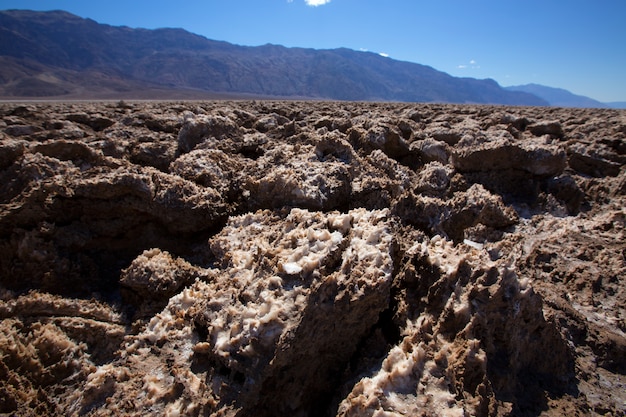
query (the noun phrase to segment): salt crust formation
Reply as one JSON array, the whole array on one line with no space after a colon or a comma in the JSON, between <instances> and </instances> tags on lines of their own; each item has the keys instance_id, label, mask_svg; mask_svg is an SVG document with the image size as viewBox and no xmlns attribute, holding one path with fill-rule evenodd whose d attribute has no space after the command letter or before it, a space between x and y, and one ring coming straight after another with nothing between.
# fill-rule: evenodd
<instances>
[{"instance_id":1,"label":"salt crust formation","mask_svg":"<svg viewBox=\"0 0 626 417\"><path fill-rule=\"evenodd\" d=\"M331 416L507 416L626 415L625 210L626 112L608 110L402 104L244 101L240 102L33 103L0 105L0 415Z\"/></svg>"}]
</instances>

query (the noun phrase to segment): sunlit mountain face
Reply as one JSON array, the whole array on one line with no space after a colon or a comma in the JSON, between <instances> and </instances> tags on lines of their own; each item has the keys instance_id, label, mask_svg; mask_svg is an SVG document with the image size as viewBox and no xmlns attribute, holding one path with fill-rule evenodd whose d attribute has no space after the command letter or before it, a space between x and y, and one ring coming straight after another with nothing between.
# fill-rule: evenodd
<instances>
[{"instance_id":1,"label":"sunlit mountain face","mask_svg":"<svg viewBox=\"0 0 626 417\"><path fill-rule=\"evenodd\" d=\"M7 97L95 96L117 93L136 94L140 92L166 90L165 95L177 91L181 94L244 94L261 97L288 97L345 100L470 103L521 105L548 105L546 101L529 93L505 90L494 81L454 77L425 65L394 60L380 54L346 49L317 50L270 45L247 47L207 39L180 29L134 29L104 25L63 12L4 11L0 13L0 26L3 33L0 45L0 57L2 61L0 95Z\"/></svg>"}]
</instances>

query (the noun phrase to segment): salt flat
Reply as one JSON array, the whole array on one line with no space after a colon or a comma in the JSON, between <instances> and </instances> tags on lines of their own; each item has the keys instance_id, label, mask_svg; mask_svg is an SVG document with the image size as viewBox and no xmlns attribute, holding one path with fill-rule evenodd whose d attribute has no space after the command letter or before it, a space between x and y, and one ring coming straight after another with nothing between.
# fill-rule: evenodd
<instances>
[{"instance_id":1,"label":"salt flat","mask_svg":"<svg viewBox=\"0 0 626 417\"><path fill-rule=\"evenodd\" d=\"M278 101L111 101L101 102L0 103L0 413L23 415L320 415L324 416L403 415L621 415L626 412L625 212L626 112L618 110L423 104Z\"/></svg>"}]
</instances>

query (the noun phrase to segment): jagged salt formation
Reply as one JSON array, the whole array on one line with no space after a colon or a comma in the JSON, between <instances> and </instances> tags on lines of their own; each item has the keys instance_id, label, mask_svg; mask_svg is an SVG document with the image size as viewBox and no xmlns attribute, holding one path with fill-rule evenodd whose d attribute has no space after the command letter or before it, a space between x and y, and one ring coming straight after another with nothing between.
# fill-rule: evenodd
<instances>
[{"instance_id":1,"label":"jagged salt formation","mask_svg":"<svg viewBox=\"0 0 626 417\"><path fill-rule=\"evenodd\" d=\"M573 360L557 330L545 321L541 308L541 298L531 288L527 279L520 279L505 262L491 260L486 251L463 245L454 247L452 243L437 236L414 244L406 253L409 259L402 274L408 290L405 302L398 310L399 316L406 319L399 343L391 349L375 373L358 381L339 407L339 416L372 416L433 415L452 416L504 414L511 411L511 404L503 403L498 397L513 398L524 390L533 390L532 383L521 380L520 374L527 372L541 378L553 379L554 384L567 383L573 376ZM416 272L426 266L435 277L431 282L426 299L413 300L413 286L424 286ZM545 349L550 349L552 355L546 356Z\"/></svg>"},{"instance_id":2,"label":"jagged salt formation","mask_svg":"<svg viewBox=\"0 0 626 417\"><path fill-rule=\"evenodd\" d=\"M0 113L0 415L305 415L620 415L626 412L625 254L626 118L623 111L358 103L239 102L119 103L2 104Z\"/></svg>"},{"instance_id":3,"label":"jagged salt formation","mask_svg":"<svg viewBox=\"0 0 626 417\"><path fill-rule=\"evenodd\" d=\"M112 395L105 407L94 414L127 414L202 415L228 410L257 415L306 415L317 399L329 393L336 370L354 354L358 342L377 321L379 314L389 303L393 267L391 258L392 230L386 211L353 210L345 214L335 213L325 214L295 209L281 214L264 211L233 218L220 233L211 239L211 249L217 256L219 267L205 272L205 277L171 298L164 310L153 317L142 332L126 341L118 361L101 366L87 382L86 393L79 401L85 407L92 406L95 398ZM134 262L145 266L155 261L144 254ZM169 271L177 274L181 267L170 261ZM132 407L126 407L125 398L133 398Z\"/></svg>"}]
</instances>

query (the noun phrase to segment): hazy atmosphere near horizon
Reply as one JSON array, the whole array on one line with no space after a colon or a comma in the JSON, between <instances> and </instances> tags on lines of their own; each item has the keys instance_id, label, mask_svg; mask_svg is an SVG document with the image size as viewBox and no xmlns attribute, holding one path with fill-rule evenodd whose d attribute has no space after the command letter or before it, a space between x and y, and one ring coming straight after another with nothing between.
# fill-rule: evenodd
<instances>
[{"instance_id":1,"label":"hazy atmosphere near horizon","mask_svg":"<svg viewBox=\"0 0 626 417\"><path fill-rule=\"evenodd\" d=\"M2 9L62 10L109 25L147 28L178 27L211 39L252 46L270 43L293 47L324 49L344 47L375 52L394 59L424 64L458 77L491 78L503 86L534 83L568 90L603 102L626 101L626 2L622 0L575 1L508 1L482 0L471 2L454 0L432 1L399 0L379 1L347 0L247 0L213 1L189 0L176 2L161 0L89 2L66 0L2 0Z\"/></svg>"}]
</instances>

